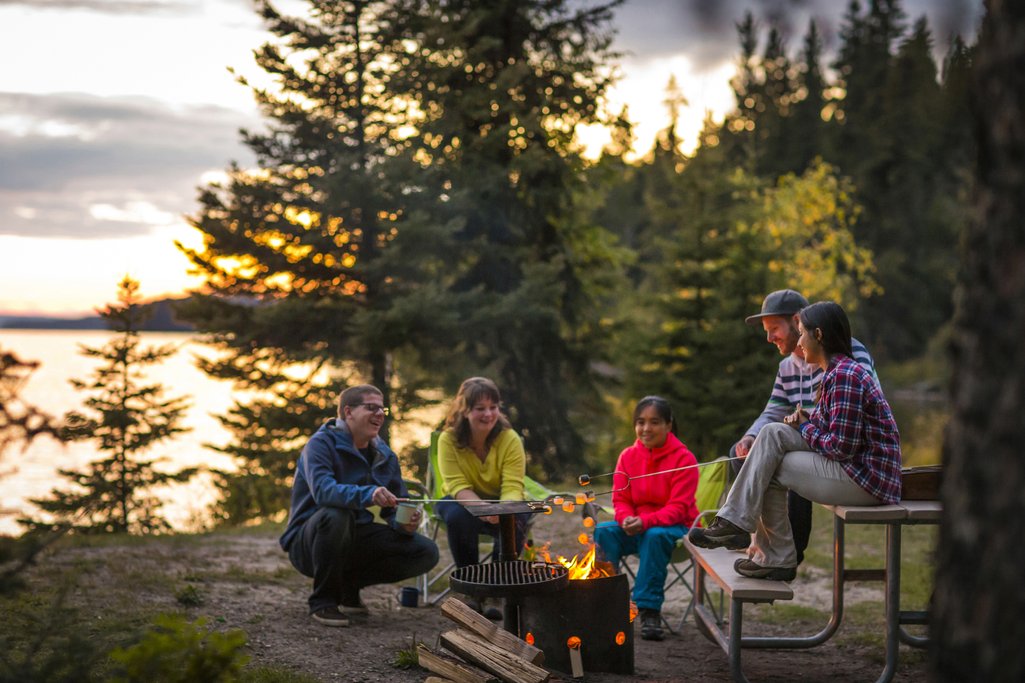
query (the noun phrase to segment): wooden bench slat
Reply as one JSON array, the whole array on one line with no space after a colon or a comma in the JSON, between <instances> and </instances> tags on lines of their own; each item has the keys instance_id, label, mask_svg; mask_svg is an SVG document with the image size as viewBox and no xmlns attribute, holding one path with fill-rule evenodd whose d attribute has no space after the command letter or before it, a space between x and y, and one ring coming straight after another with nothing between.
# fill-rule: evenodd
<instances>
[{"instance_id":1,"label":"wooden bench slat","mask_svg":"<svg viewBox=\"0 0 1025 683\"><path fill-rule=\"evenodd\" d=\"M942 508L942 504L938 501L912 501L901 501L900 505L906 509L908 520L921 521L936 521L941 518Z\"/></svg>"},{"instance_id":2,"label":"wooden bench slat","mask_svg":"<svg viewBox=\"0 0 1025 683\"><path fill-rule=\"evenodd\" d=\"M697 562L703 566L708 576L718 584L734 599L742 601L758 601L791 600L794 596L793 590L786 582L749 578L737 574L733 567L737 559L743 558L745 554L723 548L713 549L704 549L695 547L685 538L684 542Z\"/></svg>"},{"instance_id":3,"label":"wooden bench slat","mask_svg":"<svg viewBox=\"0 0 1025 683\"><path fill-rule=\"evenodd\" d=\"M824 506L845 521L863 523L897 521L907 518L907 512L903 503L898 505L859 506L827 505Z\"/></svg>"}]
</instances>

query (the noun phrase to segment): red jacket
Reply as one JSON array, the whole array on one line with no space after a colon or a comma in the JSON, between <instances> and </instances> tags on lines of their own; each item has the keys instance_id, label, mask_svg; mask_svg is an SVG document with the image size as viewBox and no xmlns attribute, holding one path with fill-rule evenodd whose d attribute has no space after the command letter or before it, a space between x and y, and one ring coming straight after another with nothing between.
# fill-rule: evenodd
<instances>
[{"instance_id":1,"label":"red jacket","mask_svg":"<svg viewBox=\"0 0 1025 683\"><path fill-rule=\"evenodd\" d=\"M640 516L644 530L654 526L692 525L698 513L695 501L695 496L699 475L697 467L672 473L628 480L620 474L614 476L614 488L618 490L612 496L616 521L621 524L627 516ZM619 455L616 470L630 477L697 464L696 458L676 436L670 433L662 447L651 450L638 441Z\"/></svg>"}]
</instances>

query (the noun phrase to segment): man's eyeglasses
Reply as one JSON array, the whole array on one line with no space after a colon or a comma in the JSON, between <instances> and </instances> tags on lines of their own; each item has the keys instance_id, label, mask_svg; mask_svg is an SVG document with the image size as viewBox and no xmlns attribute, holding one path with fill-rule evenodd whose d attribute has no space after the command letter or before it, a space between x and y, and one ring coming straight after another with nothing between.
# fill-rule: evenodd
<instances>
[{"instance_id":1,"label":"man's eyeglasses","mask_svg":"<svg viewBox=\"0 0 1025 683\"><path fill-rule=\"evenodd\" d=\"M353 408L357 408L362 407L374 414L379 413L386 415L390 415L390 409L380 404L370 403L360 403L350 406Z\"/></svg>"}]
</instances>

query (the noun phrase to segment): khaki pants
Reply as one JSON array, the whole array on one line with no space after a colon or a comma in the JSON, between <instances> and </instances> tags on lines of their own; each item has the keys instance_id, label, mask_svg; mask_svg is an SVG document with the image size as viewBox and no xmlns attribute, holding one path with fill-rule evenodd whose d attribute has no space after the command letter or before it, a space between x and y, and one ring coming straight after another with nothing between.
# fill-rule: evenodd
<instances>
[{"instance_id":1,"label":"khaki pants","mask_svg":"<svg viewBox=\"0 0 1025 683\"><path fill-rule=\"evenodd\" d=\"M774 423L765 426L760 432L718 515L746 530L754 530L750 555L758 565L770 567L796 567L797 561L792 532L787 512L787 490L791 489L808 499L819 503L862 506L882 503L859 486L848 476L839 463L814 452L798 431L782 423Z\"/></svg>"}]
</instances>

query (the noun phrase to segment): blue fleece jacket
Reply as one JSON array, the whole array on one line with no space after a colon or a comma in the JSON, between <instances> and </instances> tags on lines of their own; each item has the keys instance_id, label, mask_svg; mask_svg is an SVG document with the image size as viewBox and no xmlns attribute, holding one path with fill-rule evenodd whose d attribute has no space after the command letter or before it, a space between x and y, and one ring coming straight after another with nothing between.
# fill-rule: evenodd
<instances>
[{"instance_id":1,"label":"blue fleece jacket","mask_svg":"<svg viewBox=\"0 0 1025 683\"><path fill-rule=\"evenodd\" d=\"M372 505L372 495L378 486L383 486L398 497L408 497L408 492L402 480L397 456L382 439L376 438L370 443L372 463L355 447L345 423L331 418L308 441L297 461L292 491L288 525L278 542L286 552L303 524L322 506L356 509L356 524L367 524L373 522L373 515L366 508ZM382 508L381 516L392 524L395 508Z\"/></svg>"}]
</instances>

